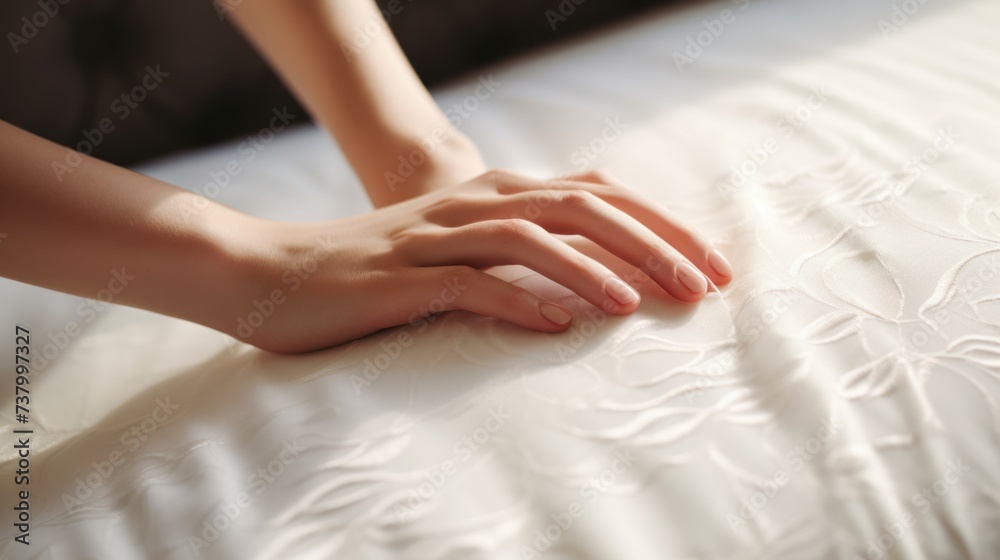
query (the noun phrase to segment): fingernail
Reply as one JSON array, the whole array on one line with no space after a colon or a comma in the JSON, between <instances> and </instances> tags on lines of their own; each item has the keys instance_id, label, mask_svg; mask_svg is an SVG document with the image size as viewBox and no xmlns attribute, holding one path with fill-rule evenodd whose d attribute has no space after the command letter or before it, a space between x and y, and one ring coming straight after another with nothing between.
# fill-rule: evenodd
<instances>
[{"instance_id":1,"label":"fingernail","mask_svg":"<svg viewBox=\"0 0 1000 560\"><path fill-rule=\"evenodd\" d=\"M733 274L733 270L730 264L719 251L713 250L708 254L707 258L709 265L719 274L726 277L731 277Z\"/></svg>"},{"instance_id":2,"label":"fingernail","mask_svg":"<svg viewBox=\"0 0 1000 560\"><path fill-rule=\"evenodd\" d=\"M619 303L623 305L629 305L639 300L640 296L635 290L621 279L614 277L609 277L605 282L604 288L607 294Z\"/></svg>"},{"instance_id":3,"label":"fingernail","mask_svg":"<svg viewBox=\"0 0 1000 560\"><path fill-rule=\"evenodd\" d=\"M715 284L711 280L706 278L708 281L708 292L711 293L720 293L721 295L721 292Z\"/></svg>"},{"instance_id":4,"label":"fingernail","mask_svg":"<svg viewBox=\"0 0 1000 560\"><path fill-rule=\"evenodd\" d=\"M539 305L539 311L541 315L550 321L560 326L565 325L572 320L572 315L570 311L560 306L546 302L541 302Z\"/></svg>"},{"instance_id":5,"label":"fingernail","mask_svg":"<svg viewBox=\"0 0 1000 560\"><path fill-rule=\"evenodd\" d=\"M686 287L694 293L701 293L706 291L707 287L707 280L702 273L686 262L682 262L677 265L675 271L678 280Z\"/></svg>"}]
</instances>

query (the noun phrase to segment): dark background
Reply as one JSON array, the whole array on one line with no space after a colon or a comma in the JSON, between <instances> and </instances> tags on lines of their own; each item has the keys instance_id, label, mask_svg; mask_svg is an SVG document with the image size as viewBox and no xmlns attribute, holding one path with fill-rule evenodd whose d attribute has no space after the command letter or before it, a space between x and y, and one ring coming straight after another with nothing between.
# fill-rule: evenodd
<instances>
[{"instance_id":1,"label":"dark background","mask_svg":"<svg viewBox=\"0 0 1000 560\"><path fill-rule=\"evenodd\" d=\"M140 1L136 0L3 0L0 4L0 29L6 38L0 49L0 118L65 146L94 145L93 155L123 165L248 134L266 125L274 108L287 105L293 113L304 115L297 103L228 19L223 20L213 0ZM642 12L664 0L570 0L401 0L403 9L389 23L423 81L430 87L478 68ZM124 104L114 100L141 83L147 68L156 66L169 75L122 119ZM93 131L104 118L110 118L115 127L109 134L90 133L91 143L84 131ZM553 30L545 11L572 13Z\"/></svg>"}]
</instances>

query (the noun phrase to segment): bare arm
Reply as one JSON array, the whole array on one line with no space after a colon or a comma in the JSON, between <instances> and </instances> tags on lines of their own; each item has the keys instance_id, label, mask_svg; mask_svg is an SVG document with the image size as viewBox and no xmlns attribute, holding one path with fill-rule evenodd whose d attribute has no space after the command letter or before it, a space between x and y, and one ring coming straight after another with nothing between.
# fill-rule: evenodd
<instances>
[{"instance_id":1,"label":"bare arm","mask_svg":"<svg viewBox=\"0 0 1000 560\"><path fill-rule=\"evenodd\" d=\"M564 331L572 321L570 309L479 270L508 263L527 266L563 285L606 314L629 314L638 307L640 295L633 287L650 280L682 302L698 302L714 284L728 283L734 272L720 254L666 210L597 172L552 182L541 182L505 172L487 172L472 144L449 124L411 69L387 29L348 58L340 48L355 30L380 17L371 0L248 0L237 9L238 18L318 119L334 132L379 211L334 222L279 223L248 216L178 188L74 152L0 121L0 234L0 276L91 298L108 289L114 301L200 323L265 349L294 352L327 347L440 311L464 309L544 332ZM440 144L402 187L394 191L385 184L385 173L429 137ZM633 267L624 277L563 242L552 234L583 235ZM67 173L53 167L70 159L77 161Z\"/></svg>"},{"instance_id":2,"label":"bare arm","mask_svg":"<svg viewBox=\"0 0 1000 560\"><path fill-rule=\"evenodd\" d=\"M256 219L203 199L198 200L189 192L133 172L69 150L0 121L0 169L4 170L0 195L0 232L8 234L0 248L0 276L90 298L110 286L114 303L133 305L197 322L222 330L230 330L229 320L238 311L226 293L239 287L237 265L242 258L253 259L238 236L255 227Z\"/></svg>"},{"instance_id":3,"label":"bare arm","mask_svg":"<svg viewBox=\"0 0 1000 560\"><path fill-rule=\"evenodd\" d=\"M478 269L505 264L523 264L572 290L605 313L628 314L637 308L640 296L631 286L651 280L681 301L699 301L712 284L728 283L733 272L719 253L664 209L600 174L590 174L562 181L542 182L504 172L494 172L359 216L331 222L279 223L248 216L154 179L84 156L0 122L0 166L5 172L0 188L0 276L94 299L105 288L114 294L112 301L200 323L270 351L297 352L332 346L391 326L420 320L427 313L460 309L495 317L531 329L553 333L567 328L573 318L570 310ZM578 251L551 234L577 234L589 238L634 267L624 278L601 262ZM67 155L80 159L70 172L57 175L52 164L66 161ZM525 211L532 205L545 210L533 214Z\"/></svg>"},{"instance_id":4,"label":"bare arm","mask_svg":"<svg viewBox=\"0 0 1000 560\"><path fill-rule=\"evenodd\" d=\"M473 178L486 170L473 144L449 123L413 70L372 0L247 0L231 11L237 23L278 71L315 118L334 135L376 206L383 206ZM390 186L385 173L397 171L400 156L406 156L414 150L423 150L428 158L403 183ZM365 44L355 40L359 33L369 41Z\"/></svg>"}]
</instances>

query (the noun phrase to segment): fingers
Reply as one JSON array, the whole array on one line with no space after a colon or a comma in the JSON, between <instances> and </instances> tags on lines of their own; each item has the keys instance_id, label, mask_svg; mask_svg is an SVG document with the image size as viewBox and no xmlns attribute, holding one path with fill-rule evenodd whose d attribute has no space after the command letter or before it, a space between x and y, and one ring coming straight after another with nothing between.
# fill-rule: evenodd
<instances>
[{"instance_id":1,"label":"fingers","mask_svg":"<svg viewBox=\"0 0 1000 560\"><path fill-rule=\"evenodd\" d=\"M551 206L560 192L577 190L590 193L633 218L679 252L714 284L725 284L732 280L733 269L723 255L709 243L684 225L681 221L660 205L630 190L606 173L598 171L592 171L581 175L573 176L564 181L555 181L542 184L529 185L522 181L513 181L502 187L501 192L512 194L521 193L537 208L542 205ZM526 194L534 192L534 198Z\"/></svg>"},{"instance_id":2,"label":"fingers","mask_svg":"<svg viewBox=\"0 0 1000 560\"><path fill-rule=\"evenodd\" d=\"M635 310L640 298L638 293L601 263L581 253L553 236L539 225L523 220L495 220L479 222L456 228L437 228L415 233L399 243L398 249L411 263L420 266L464 265L478 267L518 264L528 267L573 291L597 307L616 314L626 314Z\"/></svg>"},{"instance_id":3,"label":"fingers","mask_svg":"<svg viewBox=\"0 0 1000 560\"><path fill-rule=\"evenodd\" d=\"M555 233L578 234L586 237L647 274L670 294L681 301L691 302L700 300L708 291L709 285L704 275L668 241L659 236L635 218L586 191L567 190L553 194L558 202L544 212L540 212L534 221L546 229ZM521 203L536 195L531 192L510 197L512 203Z\"/></svg>"},{"instance_id":4,"label":"fingers","mask_svg":"<svg viewBox=\"0 0 1000 560\"><path fill-rule=\"evenodd\" d=\"M524 223L526 220L503 220L498 218L515 215L523 216L549 233L583 235L647 274L675 298L689 302L699 301L707 292L710 285L706 277L670 244L633 217L587 191L569 189L540 192L531 190L485 200L477 205L473 219ZM507 240L516 251L523 251L523 243ZM564 268L565 262L557 261L550 263ZM557 276L542 272L560 283ZM538 235L556 241L550 235ZM533 240L536 245L543 241Z\"/></svg>"},{"instance_id":5,"label":"fingers","mask_svg":"<svg viewBox=\"0 0 1000 560\"><path fill-rule=\"evenodd\" d=\"M410 291L411 303L417 312L408 319L413 322L430 313L454 310L465 310L482 315L492 317L530 329L545 332L559 332L567 329L573 321L572 313L563 306L542 299L529 291L468 266L416 268Z\"/></svg>"}]
</instances>

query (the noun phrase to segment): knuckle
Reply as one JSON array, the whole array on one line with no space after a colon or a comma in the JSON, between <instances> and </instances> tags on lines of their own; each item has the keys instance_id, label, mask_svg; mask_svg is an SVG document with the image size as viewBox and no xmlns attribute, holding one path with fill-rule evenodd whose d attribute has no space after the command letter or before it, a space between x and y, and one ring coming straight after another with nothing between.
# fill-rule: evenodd
<instances>
[{"instance_id":1,"label":"knuckle","mask_svg":"<svg viewBox=\"0 0 1000 560\"><path fill-rule=\"evenodd\" d=\"M675 230L675 235L679 236L682 240L696 243L700 243L700 237L693 229L684 223L675 219L671 218L671 223Z\"/></svg>"},{"instance_id":2,"label":"knuckle","mask_svg":"<svg viewBox=\"0 0 1000 560\"><path fill-rule=\"evenodd\" d=\"M491 234L494 237L505 242L521 242L535 236L541 228L535 224L526 220L514 218L512 219L500 220L493 224Z\"/></svg>"},{"instance_id":3,"label":"knuckle","mask_svg":"<svg viewBox=\"0 0 1000 560\"><path fill-rule=\"evenodd\" d=\"M421 215L426 220L433 223L442 224L450 224L455 222L459 218L464 215L480 200L473 196L466 194L456 194L440 200L436 201L424 208Z\"/></svg>"},{"instance_id":4,"label":"knuckle","mask_svg":"<svg viewBox=\"0 0 1000 560\"><path fill-rule=\"evenodd\" d=\"M612 185L616 185L617 183L616 179L608 172L602 169L595 169L589 172L590 178L596 182L605 184L610 186Z\"/></svg>"},{"instance_id":5,"label":"knuckle","mask_svg":"<svg viewBox=\"0 0 1000 560\"><path fill-rule=\"evenodd\" d=\"M394 246L401 247L408 247L416 245L421 245L432 240L435 236L433 232L426 228L403 228L393 232L390 236L390 241Z\"/></svg>"},{"instance_id":6,"label":"knuckle","mask_svg":"<svg viewBox=\"0 0 1000 560\"><path fill-rule=\"evenodd\" d=\"M517 178L517 175L510 171L505 169L492 169L481 175L486 181L495 186L499 186L511 183Z\"/></svg>"},{"instance_id":7,"label":"knuckle","mask_svg":"<svg viewBox=\"0 0 1000 560\"><path fill-rule=\"evenodd\" d=\"M641 269L647 272L656 272L662 269L672 269L672 265L676 259L674 253L665 243L660 242L656 242L650 245L649 250Z\"/></svg>"},{"instance_id":8,"label":"knuckle","mask_svg":"<svg viewBox=\"0 0 1000 560\"><path fill-rule=\"evenodd\" d=\"M513 285L509 285L504 289L499 291L497 295L499 305L503 308L512 310L525 308L525 303L526 295L519 289Z\"/></svg>"},{"instance_id":9,"label":"knuckle","mask_svg":"<svg viewBox=\"0 0 1000 560\"><path fill-rule=\"evenodd\" d=\"M627 204L631 204L641 206L649 206L637 197L634 192L621 184L615 183L602 183L599 188L599 197L610 204L614 205Z\"/></svg>"},{"instance_id":10,"label":"knuckle","mask_svg":"<svg viewBox=\"0 0 1000 560\"><path fill-rule=\"evenodd\" d=\"M582 208L591 207L598 199L592 194L586 191L580 190L567 190L562 193L560 203L565 206L577 208Z\"/></svg>"},{"instance_id":11,"label":"knuckle","mask_svg":"<svg viewBox=\"0 0 1000 560\"><path fill-rule=\"evenodd\" d=\"M675 229L679 232L688 234L693 233L693 230L688 227L683 219L680 218L677 213L667 208L663 208L661 211L667 222Z\"/></svg>"},{"instance_id":12,"label":"knuckle","mask_svg":"<svg viewBox=\"0 0 1000 560\"><path fill-rule=\"evenodd\" d=\"M587 276L599 277L608 272L606 268L592 258L578 251L574 250L569 253L570 264L579 274Z\"/></svg>"},{"instance_id":13,"label":"knuckle","mask_svg":"<svg viewBox=\"0 0 1000 560\"><path fill-rule=\"evenodd\" d=\"M610 196L621 199L628 199L634 193L623 184L614 180L603 182L602 190Z\"/></svg>"}]
</instances>

